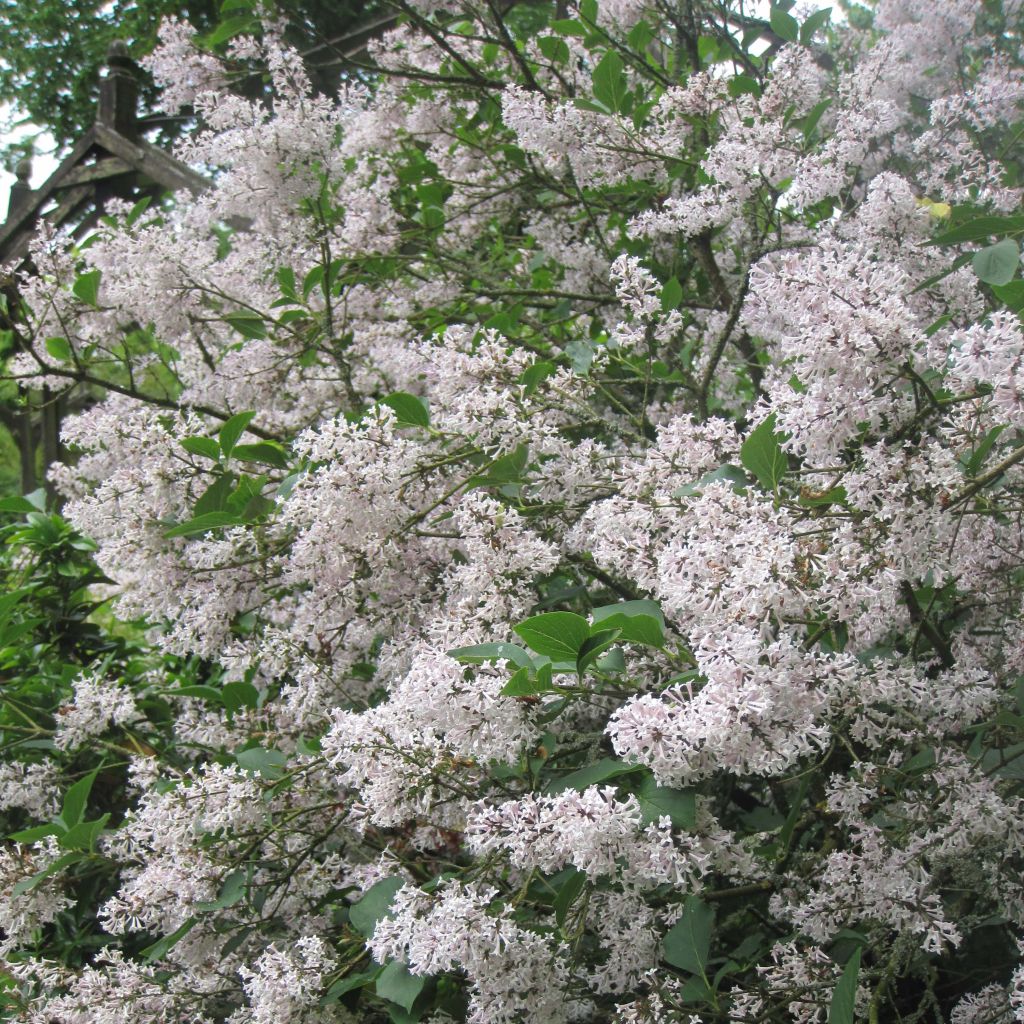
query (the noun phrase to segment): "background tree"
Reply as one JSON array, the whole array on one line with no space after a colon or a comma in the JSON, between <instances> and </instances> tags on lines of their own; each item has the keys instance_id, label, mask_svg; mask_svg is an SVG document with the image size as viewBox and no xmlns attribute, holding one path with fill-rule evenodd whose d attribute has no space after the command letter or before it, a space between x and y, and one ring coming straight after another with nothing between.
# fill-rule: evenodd
<instances>
[{"instance_id":1,"label":"background tree","mask_svg":"<svg viewBox=\"0 0 1024 1024\"><path fill-rule=\"evenodd\" d=\"M112 40L126 41L131 56L139 58L153 49L159 24L166 17L179 17L209 36L214 47L246 18L248 6L209 0L58 0L39 4L0 0L0 105L7 108L7 131L17 124L27 124L51 135L61 149L69 145L92 123L98 91L98 78ZM286 36L301 51L344 36L375 15L378 4L321 0L286 0L271 6L287 25ZM35 136L29 134L6 146L2 156L8 168L33 148ZM143 109L151 108L155 95L152 80L143 81ZM164 121L164 129L173 133L175 121Z\"/></svg>"}]
</instances>

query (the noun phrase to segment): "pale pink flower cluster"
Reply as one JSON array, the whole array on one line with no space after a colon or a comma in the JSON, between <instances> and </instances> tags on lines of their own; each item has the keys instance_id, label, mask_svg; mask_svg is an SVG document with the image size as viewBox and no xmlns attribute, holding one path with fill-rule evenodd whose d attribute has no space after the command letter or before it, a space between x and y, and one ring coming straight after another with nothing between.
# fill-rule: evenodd
<instances>
[{"instance_id":1,"label":"pale pink flower cluster","mask_svg":"<svg viewBox=\"0 0 1024 1024\"><path fill-rule=\"evenodd\" d=\"M126 812L86 856L118 867L97 918L113 943L86 968L67 972L11 957L30 1023L319 1024L349 1012L321 998L336 974L377 964L411 983L444 974L435 991L464 987L472 1024L700 1023L695 981L664 966L687 913L709 919L716 1019L824 1022L841 967L829 953L843 928L866 936L865 970L947 964L988 914L1015 940L1024 928L1024 811L1019 793L1017 676L1024 675L1020 430L1024 429L1024 337L1018 317L978 282L969 258L988 239L930 244L969 215L1010 210L1020 197L991 143L1020 118L1017 29L989 38L977 1L879 0L871 32L840 24L830 63L815 40L772 49L737 78L724 58L686 73L673 20L635 0L598 4L598 31L545 30L512 52L491 37L493 12L467 4L456 23L423 0L430 33L405 23L370 44L383 80L320 96L274 21L232 44L228 59L266 68L269 97L256 102L228 91L221 60L193 48L189 27L171 20L150 63L169 109L192 106L199 125L177 152L214 182L204 195L160 203L133 221L123 203L80 250L45 231L32 249L38 274L23 286L33 342L9 367L55 389L88 369L105 381L63 426L72 461L51 471L69 521L92 539L120 616L143 621L162 650L210 666L208 685L176 695L172 672L155 671L146 697L88 672L54 716L53 747L66 760L106 751L133 729L163 731L171 754L134 743ZM2 952L22 955L69 907L61 871L14 889L62 855L54 835L0 852ZM47 739L22 763L0 766L0 805L48 821L60 807ZM1009 969L952 1008L953 1024L1024 1019L1024 971ZM596 607L647 600L647 641L621 623L598 664L580 646ZM655 31L615 78L616 113L589 101L641 15ZM545 648L522 620L567 611L575 646ZM177 935L153 967L122 957L115 945ZM764 939L748 961L721 937L754 921ZM398 890L371 930L358 922L384 883ZM96 305L75 292L82 269L100 272ZM689 828L656 802L694 809ZM572 782L597 764L609 769L597 783ZM346 999L384 999L370 983ZM691 63L710 60L705 34Z\"/></svg>"},{"instance_id":2,"label":"pale pink flower cluster","mask_svg":"<svg viewBox=\"0 0 1024 1024\"><path fill-rule=\"evenodd\" d=\"M53 739L57 747L64 750L74 748L103 733L112 727L127 724L140 716L131 690L114 680L105 679L96 675L83 675L74 681L72 701L57 710L58 726Z\"/></svg>"},{"instance_id":3,"label":"pale pink flower cluster","mask_svg":"<svg viewBox=\"0 0 1024 1024\"><path fill-rule=\"evenodd\" d=\"M270 1024L297 1019L303 1010L313 1007L319 1000L324 977L332 971L337 963L322 940L315 936L303 936L286 952L271 944L252 966L239 968L249 1006L231 1016L232 1024Z\"/></svg>"},{"instance_id":4,"label":"pale pink flower cluster","mask_svg":"<svg viewBox=\"0 0 1024 1024\"><path fill-rule=\"evenodd\" d=\"M572 1003L563 990L568 977L564 961L541 935L517 925L507 909L490 912L497 890L454 883L443 887L432 897L408 885L399 890L392 903L392 915L377 924L370 946L378 962L395 959L405 963L413 974L429 974L459 969L465 972L472 986L468 1024L514 1024L526 1015L528 1019L556 1024L571 1019Z\"/></svg>"}]
</instances>

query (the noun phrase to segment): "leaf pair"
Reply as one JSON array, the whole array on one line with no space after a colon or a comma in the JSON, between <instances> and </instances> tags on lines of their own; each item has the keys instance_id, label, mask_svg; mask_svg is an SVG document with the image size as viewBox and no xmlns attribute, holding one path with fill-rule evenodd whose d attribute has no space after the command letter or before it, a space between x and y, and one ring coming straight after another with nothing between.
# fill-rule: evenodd
<instances>
[{"instance_id":1,"label":"leaf pair","mask_svg":"<svg viewBox=\"0 0 1024 1024\"><path fill-rule=\"evenodd\" d=\"M514 630L532 650L556 663L573 663L580 675L616 640L660 648L664 646L664 619L658 606L654 601L636 600L597 608L592 613L592 623L573 612L553 612L536 615L515 626Z\"/></svg>"}]
</instances>

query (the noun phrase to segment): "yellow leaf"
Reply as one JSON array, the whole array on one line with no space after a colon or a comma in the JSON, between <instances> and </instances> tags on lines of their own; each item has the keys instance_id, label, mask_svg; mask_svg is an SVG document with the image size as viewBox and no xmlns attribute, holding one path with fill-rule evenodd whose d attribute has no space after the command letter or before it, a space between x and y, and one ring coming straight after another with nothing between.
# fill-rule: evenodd
<instances>
[{"instance_id":1,"label":"yellow leaf","mask_svg":"<svg viewBox=\"0 0 1024 1024\"><path fill-rule=\"evenodd\" d=\"M950 217L952 210L950 204L946 203L935 202L927 198L922 197L917 199L917 206L926 208L932 217L938 219L946 219Z\"/></svg>"}]
</instances>

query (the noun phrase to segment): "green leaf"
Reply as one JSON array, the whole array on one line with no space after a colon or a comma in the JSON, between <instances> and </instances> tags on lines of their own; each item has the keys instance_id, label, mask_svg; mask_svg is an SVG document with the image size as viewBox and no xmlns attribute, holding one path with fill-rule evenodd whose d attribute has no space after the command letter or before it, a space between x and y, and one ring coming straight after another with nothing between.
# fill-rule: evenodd
<instances>
[{"instance_id":1,"label":"green leaf","mask_svg":"<svg viewBox=\"0 0 1024 1024\"><path fill-rule=\"evenodd\" d=\"M605 115L609 112L605 106L596 102L592 102L580 97L576 97L573 101L574 106L578 109L585 110Z\"/></svg>"},{"instance_id":2,"label":"green leaf","mask_svg":"<svg viewBox=\"0 0 1024 1024\"><path fill-rule=\"evenodd\" d=\"M804 139L810 141L821 118L824 113L833 102L832 98L828 98L817 103L803 118L801 128Z\"/></svg>"},{"instance_id":3,"label":"green leaf","mask_svg":"<svg viewBox=\"0 0 1024 1024\"><path fill-rule=\"evenodd\" d=\"M732 98L737 98L741 95L746 94L757 96L761 96L761 88L758 82L753 78L746 75L739 74L732 77L728 82L727 87L729 94Z\"/></svg>"},{"instance_id":4,"label":"green leaf","mask_svg":"<svg viewBox=\"0 0 1024 1024\"><path fill-rule=\"evenodd\" d=\"M565 41L554 36L542 36L537 39L538 46L544 56L550 61L554 63L563 64L568 61L570 54L569 48Z\"/></svg>"},{"instance_id":5,"label":"green leaf","mask_svg":"<svg viewBox=\"0 0 1024 1024\"><path fill-rule=\"evenodd\" d=\"M34 587L20 587L0 595L0 619L6 622L9 618L14 608L33 591ZM31 522L40 514L31 510L27 517Z\"/></svg>"},{"instance_id":6,"label":"green leaf","mask_svg":"<svg viewBox=\"0 0 1024 1024\"><path fill-rule=\"evenodd\" d=\"M365 986L376 979L382 972L383 968L376 968L369 971L360 972L348 975L339 979L332 984L321 999L321 1006L325 1006L336 1002L346 993Z\"/></svg>"},{"instance_id":7,"label":"green leaf","mask_svg":"<svg viewBox=\"0 0 1024 1024\"><path fill-rule=\"evenodd\" d=\"M48 836L59 836L62 830L59 825L50 824L46 825L34 825L30 828L24 828L11 834L6 838L15 843L37 843Z\"/></svg>"},{"instance_id":8,"label":"green leaf","mask_svg":"<svg viewBox=\"0 0 1024 1024\"><path fill-rule=\"evenodd\" d=\"M290 299L297 299L297 285L294 270L290 267L284 266L279 268L276 275L276 279L283 296Z\"/></svg>"},{"instance_id":9,"label":"green leaf","mask_svg":"<svg viewBox=\"0 0 1024 1024\"><path fill-rule=\"evenodd\" d=\"M54 336L46 339L45 346L47 353L54 359L60 362L72 362L74 357L73 349L67 339L59 336Z\"/></svg>"},{"instance_id":10,"label":"green leaf","mask_svg":"<svg viewBox=\"0 0 1024 1024\"><path fill-rule=\"evenodd\" d=\"M844 486L831 487L827 492L814 493L808 490L801 493L798 502L805 507L826 507L833 504L842 504L846 501L847 495Z\"/></svg>"},{"instance_id":11,"label":"green leaf","mask_svg":"<svg viewBox=\"0 0 1024 1024\"><path fill-rule=\"evenodd\" d=\"M621 648L615 647L597 661L596 666L597 670L603 673L612 674L624 672L626 668L625 660L623 652Z\"/></svg>"},{"instance_id":12,"label":"green leaf","mask_svg":"<svg viewBox=\"0 0 1024 1024\"><path fill-rule=\"evenodd\" d=\"M816 33L824 28L830 20L832 12L832 8L824 8L815 12L808 17L800 29L800 40L803 45L808 46L812 41Z\"/></svg>"},{"instance_id":13,"label":"green leaf","mask_svg":"<svg viewBox=\"0 0 1024 1024\"><path fill-rule=\"evenodd\" d=\"M193 511L195 518L213 512L222 512L227 510L228 500L234 489L235 483L235 475L228 473L217 475L212 483L197 500L194 506Z\"/></svg>"},{"instance_id":14,"label":"green leaf","mask_svg":"<svg viewBox=\"0 0 1024 1024\"><path fill-rule=\"evenodd\" d=\"M532 394L543 381L557 371L556 363L546 360L540 360L528 367L519 378L519 383L525 385L527 394Z\"/></svg>"},{"instance_id":15,"label":"green leaf","mask_svg":"<svg viewBox=\"0 0 1024 1024\"><path fill-rule=\"evenodd\" d=\"M467 481L467 488L522 483L523 475L529 456L528 445L519 445L514 451L495 460L479 474L475 475Z\"/></svg>"},{"instance_id":16,"label":"green leaf","mask_svg":"<svg viewBox=\"0 0 1024 1024\"><path fill-rule=\"evenodd\" d=\"M1019 743L1004 747L994 747L986 750L980 764L987 775L996 774L1002 778L1020 781L1024 776L1024 743Z\"/></svg>"},{"instance_id":17,"label":"green leaf","mask_svg":"<svg viewBox=\"0 0 1024 1024\"><path fill-rule=\"evenodd\" d=\"M662 288L661 295L661 310L666 313L677 308L682 300L683 296L683 288L679 281L676 277L671 277L665 283Z\"/></svg>"},{"instance_id":18,"label":"green leaf","mask_svg":"<svg viewBox=\"0 0 1024 1024\"><path fill-rule=\"evenodd\" d=\"M586 873L573 869L569 877L559 890L552 904L555 915L556 923L559 929L564 929L566 918L571 907L586 888L587 882Z\"/></svg>"},{"instance_id":19,"label":"green leaf","mask_svg":"<svg viewBox=\"0 0 1024 1024\"><path fill-rule=\"evenodd\" d=\"M262 339L267 337L267 329L265 321L259 315L252 313L235 313L227 315L223 318L231 327L245 338L256 339Z\"/></svg>"},{"instance_id":20,"label":"green leaf","mask_svg":"<svg viewBox=\"0 0 1024 1024\"><path fill-rule=\"evenodd\" d=\"M536 684L554 690L553 683L553 665L549 660L537 667L536 676Z\"/></svg>"},{"instance_id":21,"label":"green leaf","mask_svg":"<svg viewBox=\"0 0 1024 1024\"><path fill-rule=\"evenodd\" d=\"M992 285L992 292L1009 308L1019 314L1024 312L1024 281L1014 280L1005 285Z\"/></svg>"},{"instance_id":22,"label":"green leaf","mask_svg":"<svg viewBox=\"0 0 1024 1024\"><path fill-rule=\"evenodd\" d=\"M96 307L101 277L101 271L97 269L82 274L77 277L72 288L74 295L90 306Z\"/></svg>"},{"instance_id":23,"label":"green leaf","mask_svg":"<svg viewBox=\"0 0 1024 1024\"><path fill-rule=\"evenodd\" d=\"M266 779L280 779L284 774L284 770L287 765L287 756L275 749L255 746L235 753L235 758L240 767L247 770L257 772Z\"/></svg>"},{"instance_id":24,"label":"green leaf","mask_svg":"<svg viewBox=\"0 0 1024 1024\"><path fill-rule=\"evenodd\" d=\"M204 47L211 49L227 41L237 35L249 32L258 27L258 24L251 15L239 15L223 21L210 33L202 39Z\"/></svg>"},{"instance_id":25,"label":"green leaf","mask_svg":"<svg viewBox=\"0 0 1024 1024\"><path fill-rule=\"evenodd\" d=\"M15 496L0 499L0 512L19 514L24 514L36 510L35 506L27 498Z\"/></svg>"},{"instance_id":26,"label":"green leaf","mask_svg":"<svg viewBox=\"0 0 1024 1024\"><path fill-rule=\"evenodd\" d=\"M244 411L232 416L226 421L220 430L218 435L222 451L225 456L229 456L244 431L255 415L255 411Z\"/></svg>"},{"instance_id":27,"label":"green leaf","mask_svg":"<svg viewBox=\"0 0 1024 1024\"><path fill-rule=\"evenodd\" d=\"M376 994L396 1004L411 1013L416 999L422 991L427 978L411 974L406 966L399 961L391 961L376 979Z\"/></svg>"},{"instance_id":28,"label":"green leaf","mask_svg":"<svg viewBox=\"0 0 1024 1024\"><path fill-rule=\"evenodd\" d=\"M663 947L665 960L674 966L704 978L709 954L714 916L712 908L692 894L686 900L682 916L664 937Z\"/></svg>"},{"instance_id":29,"label":"green leaf","mask_svg":"<svg viewBox=\"0 0 1024 1024\"><path fill-rule=\"evenodd\" d=\"M81 822L84 816L89 794L100 769L96 769L69 787L65 794L60 815L55 820L66 829L70 829Z\"/></svg>"},{"instance_id":30,"label":"green leaf","mask_svg":"<svg viewBox=\"0 0 1024 1024\"><path fill-rule=\"evenodd\" d=\"M643 824L648 825L663 816L668 816L676 828L692 831L696 828L696 800L694 791L672 789L659 786L650 774L642 782L637 791L638 800L640 804Z\"/></svg>"},{"instance_id":31,"label":"green leaf","mask_svg":"<svg viewBox=\"0 0 1024 1024\"><path fill-rule=\"evenodd\" d=\"M619 638L621 630L617 628L610 628L595 632L586 640L580 649L576 661L576 670L578 675L582 677L588 667L600 657Z\"/></svg>"},{"instance_id":32,"label":"green leaf","mask_svg":"<svg viewBox=\"0 0 1024 1024\"><path fill-rule=\"evenodd\" d=\"M593 785L608 781L613 778L643 770L643 765L631 764L606 757L595 764L577 770L559 779L554 780L544 789L548 793L557 793L569 788L582 791Z\"/></svg>"},{"instance_id":33,"label":"green leaf","mask_svg":"<svg viewBox=\"0 0 1024 1024\"><path fill-rule=\"evenodd\" d=\"M706 474L698 480L694 482L675 489L672 493L672 497L679 498L684 497L699 496L708 484L721 480L728 482L739 493L745 492L747 485L747 478L740 468L731 464L726 464Z\"/></svg>"},{"instance_id":34,"label":"green leaf","mask_svg":"<svg viewBox=\"0 0 1024 1024\"><path fill-rule=\"evenodd\" d=\"M985 460L999 436L1005 428L1005 425L999 425L989 430L967 460L965 469L969 477L977 476Z\"/></svg>"},{"instance_id":35,"label":"green leaf","mask_svg":"<svg viewBox=\"0 0 1024 1024\"><path fill-rule=\"evenodd\" d=\"M829 1009L828 1024L854 1024L855 1016L855 1001L861 958L861 948L857 947L850 957L834 990Z\"/></svg>"},{"instance_id":36,"label":"green leaf","mask_svg":"<svg viewBox=\"0 0 1024 1024\"><path fill-rule=\"evenodd\" d=\"M12 833L8 837L11 841L24 844L34 843L49 836L61 835L62 829L54 824L46 824L32 827L27 829Z\"/></svg>"},{"instance_id":37,"label":"green leaf","mask_svg":"<svg viewBox=\"0 0 1024 1024\"><path fill-rule=\"evenodd\" d=\"M218 898L212 901L197 903L196 908L203 911L212 911L229 908L241 901L246 891L247 872L243 870L237 870L228 874L223 881Z\"/></svg>"},{"instance_id":38,"label":"green leaf","mask_svg":"<svg viewBox=\"0 0 1024 1024\"><path fill-rule=\"evenodd\" d=\"M521 667L533 668L533 661L529 654L522 648L516 645L508 643L489 643L450 650L446 652L448 656L458 661L469 664L481 664L489 662L509 661Z\"/></svg>"},{"instance_id":39,"label":"green leaf","mask_svg":"<svg viewBox=\"0 0 1024 1024\"><path fill-rule=\"evenodd\" d=\"M592 341L588 339L576 338L565 346L564 353L569 358L571 366L576 373L586 377L593 362L596 349Z\"/></svg>"},{"instance_id":40,"label":"green leaf","mask_svg":"<svg viewBox=\"0 0 1024 1024\"><path fill-rule=\"evenodd\" d=\"M620 640L658 648L664 647L664 618L660 608L656 602L648 600L635 600L600 607L593 610L591 616L594 626L600 624L603 629L616 629L620 631Z\"/></svg>"},{"instance_id":41,"label":"green leaf","mask_svg":"<svg viewBox=\"0 0 1024 1024\"><path fill-rule=\"evenodd\" d=\"M275 504L272 499L263 497L261 492L267 481L266 475L254 476L244 475L239 480L237 486L227 500L227 509L240 517L243 522L257 519L274 508Z\"/></svg>"},{"instance_id":42,"label":"green leaf","mask_svg":"<svg viewBox=\"0 0 1024 1024\"><path fill-rule=\"evenodd\" d=\"M698 55L702 64L714 64L723 59L721 42L715 37L707 35L700 35L697 40L697 47Z\"/></svg>"},{"instance_id":43,"label":"green leaf","mask_svg":"<svg viewBox=\"0 0 1024 1024\"><path fill-rule=\"evenodd\" d=\"M774 491L788 468L788 462L782 450L774 429L775 419L773 413L763 421L747 438L743 443L740 450L741 463L752 474L766 490Z\"/></svg>"},{"instance_id":44,"label":"green leaf","mask_svg":"<svg viewBox=\"0 0 1024 1024\"><path fill-rule=\"evenodd\" d=\"M153 196L145 196L135 203L127 216L126 221L127 225L131 226L136 223L149 206L152 200Z\"/></svg>"},{"instance_id":45,"label":"green leaf","mask_svg":"<svg viewBox=\"0 0 1024 1024\"><path fill-rule=\"evenodd\" d=\"M631 29L627 37L627 43L630 48L635 51L641 51L645 50L655 37L654 33L650 26L644 21L640 21Z\"/></svg>"},{"instance_id":46,"label":"green leaf","mask_svg":"<svg viewBox=\"0 0 1024 1024\"><path fill-rule=\"evenodd\" d=\"M623 61L615 51L609 50L604 55L595 68L592 75L594 97L612 112L620 112L623 108L627 91L627 85Z\"/></svg>"},{"instance_id":47,"label":"green leaf","mask_svg":"<svg viewBox=\"0 0 1024 1024\"><path fill-rule=\"evenodd\" d=\"M202 456L218 462L221 453L219 443L211 437L192 436L181 439L181 446L190 453Z\"/></svg>"},{"instance_id":48,"label":"green leaf","mask_svg":"<svg viewBox=\"0 0 1024 1024\"><path fill-rule=\"evenodd\" d=\"M107 813L90 822L81 822L68 829L68 831L59 837L59 845L66 849L92 851L99 835L105 827L111 815Z\"/></svg>"},{"instance_id":49,"label":"green leaf","mask_svg":"<svg viewBox=\"0 0 1024 1024\"><path fill-rule=\"evenodd\" d=\"M250 683L242 681L233 681L225 685L220 692L221 699L227 711L232 713L243 707L249 707L254 709L258 706L259 693L255 687Z\"/></svg>"},{"instance_id":50,"label":"green leaf","mask_svg":"<svg viewBox=\"0 0 1024 1024\"><path fill-rule=\"evenodd\" d=\"M772 31L787 42L796 42L799 37L799 25L795 18L787 12L778 7L772 7L770 14L770 23Z\"/></svg>"},{"instance_id":51,"label":"green leaf","mask_svg":"<svg viewBox=\"0 0 1024 1024\"><path fill-rule=\"evenodd\" d=\"M574 19L558 19L550 22L549 27L554 31L561 35L569 35L582 38L588 35L587 29L578 21Z\"/></svg>"},{"instance_id":52,"label":"green leaf","mask_svg":"<svg viewBox=\"0 0 1024 1024\"><path fill-rule=\"evenodd\" d=\"M991 237L1024 232L1024 215L1004 216L993 216L987 215L970 220L939 235L930 240L929 245L952 245L964 242L977 241Z\"/></svg>"},{"instance_id":53,"label":"green leaf","mask_svg":"<svg viewBox=\"0 0 1024 1024\"><path fill-rule=\"evenodd\" d=\"M425 401L419 397L403 392L395 392L380 400L382 404L392 409L400 423L423 427L429 427L429 414Z\"/></svg>"},{"instance_id":54,"label":"green leaf","mask_svg":"<svg viewBox=\"0 0 1024 1024\"><path fill-rule=\"evenodd\" d=\"M541 675L531 676L528 668L523 667L517 670L500 691L502 695L511 697L528 696L545 693L558 692L557 688L552 685L550 679L545 680ZM547 672L550 677L550 665Z\"/></svg>"},{"instance_id":55,"label":"green leaf","mask_svg":"<svg viewBox=\"0 0 1024 1024\"><path fill-rule=\"evenodd\" d=\"M692 976L682 985L679 991L679 1001L683 1004L712 1003L714 995L709 982L702 976Z\"/></svg>"},{"instance_id":56,"label":"green leaf","mask_svg":"<svg viewBox=\"0 0 1024 1024\"><path fill-rule=\"evenodd\" d=\"M204 534L220 528L239 525L244 521L240 516L234 513L223 511L216 511L203 514L176 526L164 532L163 536L169 539L179 537L184 537Z\"/></svg>"},{"instance_id":57,"label":"green leaf","mask_svg":"<svg viewBox=\"0 0 1024 1024\"><path fill-rule=\"evenodd\" d=\"M175 931L164 937L141 951L143 958L150 963L161 959L166 956L170 949L180 941L194 927L199 919L191 917Z\"/></svg>"},{"instance_id":58,"label":"green leaf","mask_svg":"<svg viewBox=\"0 0 1024 1024\"><path fill-rule=\"evenodd\" d=\"M580 616L570 612L551 612L534 616L515 626L514 630L532 650L555 661L575 661L580 650L590 635L590 627L586 620Z\"/></svg>"},{"instance_id":59,"label":"green leaf","mask_svg":"<svg viewBox=\"0 0 1024 1024\"><path fill-rule=\"evenodd\" d=\"M303 300L308 298L313 289L321 285L325 274L325 268L321 263L311 268L304 277L303 284Z\"/></svg>"},{"instance_id":60,"label":"green leaf","mask_svg":"<svg viewBox=\"0 0 1024 1024\"><path fill-rule=\"evenodd\" d=\"M443 208L435 205L427 205L422 207L421 211L416 217L427 230L439 229L443 227L446 221L446 216Z\"/></svg>"},{"instance_id":61,"label":"green leaf","mask_svg":"<svg viewBox=\"0 0 1024 1024\"><path fill-rule=\"evenodd\" d=\"M351 906L349 912L349 920L353 928L367 939L372 937L377 921L389 914L389 909L396 893L405 883L401 877L388 877L374 884L361 899Z\"/></svg>"},{"instance_id":62,"label":"green leaf","mask_svg":"<svg viewBox=\"0 0 1024 1024\"><path fill-rule=\"evenodd\" d=\"M277 468L287 468L289 464L289 458L285 449L278 443L264 440L251 444L236 444L233 448L231 453L232 457L241 461L259 463L273 466Z\"/></svg>"},{"instance_id":63,"label":"green leaf","mask_svg":"<svg viewBox=\"0 0 1024 1024\"><path fill-rule=\"evenodd\" d=\"M975 253L972 259L972 266L977 277L986 284L1005 286L1014 278L1020 259L1020 249L1018 243L1011 239L1004 239L994 245L985 248Z\"/></svg>"}]
</instances>

